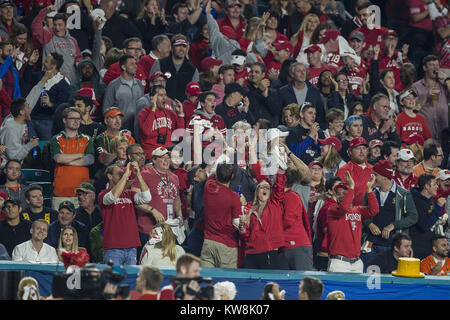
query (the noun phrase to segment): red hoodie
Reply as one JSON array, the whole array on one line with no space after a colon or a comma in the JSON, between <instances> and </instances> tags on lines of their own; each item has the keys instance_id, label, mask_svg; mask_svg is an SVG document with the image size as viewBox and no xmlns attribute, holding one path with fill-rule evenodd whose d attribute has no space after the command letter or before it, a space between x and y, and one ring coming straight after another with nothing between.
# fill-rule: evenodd
<instances>
[{"instance_id":1,"label":"red hoodie","mask_svg":"<svg viewBox=\"0 0 450 320\"><path fill-rule=\"evenodd\" d=\"M231 248L236 248L238 243L237 230L233 225L233 219L239 218L241 210L240 200L238 194L224 185L217 182L214 174L208 178L208 179L205 185L204 194L204 238L221 243Z\"/></svg>"},{"instance_id":2,"label":"red hoodie","mask_svg":"<svg viewBox=\"0 0 450 320\"><path fill-rule=\"evenodd\" d=\"M348 189L348 190L340 204L333 200L329 200L334 202L330 207L327 213L327 221L328 227L327 231L328 239L328 249L329 255L340 255L349 258L356 258L360 256L361 242L362 220L364 220L374 216L379 213L379 206L376 197L372 191L368 195L368 206L358 206L352 207L352 202L355 194L353 189Z\"/></svg>"},{"instance_id":3,"label":"red hoodie","mask_svg":"<svg viewBox=\"0 0 450 320\"><path fill-rule=\"evenodd\" d=\"M283 171L279 171L276 176L276 182L272 189L272 194L265 207L262 214L261 219L259 219L256 212L249 212L252 206L252 202L248 203L245 208L245 215L250 214L250 222L249 226L241 236L245 243L245 254L256 254L271 251L283 247L285 243L283 228L283 211L284 189L286 178ZM261 167L259 163L256 164L252 165L252 169L258 182L264 180L268 180L267 176L261 176Z\"/></svg>"},{"instance_id":4,"label":"red hoodie","mask_svg":"<svg viewBox=\"0 0 450 320\"><path fill-rule=\"evenodd\" d=\"M373 166L366 162L366 166L364 169L353 161L351 161L344 165L343 167L339 168L335 175L341 178L342 181L345 181L346 177L346 172L349 171L352 178L355 182L355 194L353 202L353 205L357 206L363 204L364 197L367 188L367 184L370 179L373 169L372 171Z\"/></svg>"},{"instance_id":5,"label":"red hoodie","mask_svg":"<svg viewBox=\"0 0 450 320\"><path fill-rule=\"evenodd\" d=\"M311 233L311 229L306 211L300 196L296 192L290 189L285 192L283 206L284 208L283 223L285 242L284 249L288 250L296 247L303 246L312 247Z\"/></svg>"},{"instance_id":6,"label":"red hoodie","mask_svg":"<svg viewBox=\"0 0 450 320\"><path fill-rule=\"evenodd\" d=\"M152 158L152 151L161 146L166 147L170 146L172 142L171 136L173 131L180 128L184 128L184 117L180 117L172 110L167 108L162 110L158 109L152 112L152 106L148 106L140 111L138 116L141 144L143 149L146 154L146 159ZM166 135L165 144L158 144L158 133L162 135Z\"/></svg>"}]
</instances>

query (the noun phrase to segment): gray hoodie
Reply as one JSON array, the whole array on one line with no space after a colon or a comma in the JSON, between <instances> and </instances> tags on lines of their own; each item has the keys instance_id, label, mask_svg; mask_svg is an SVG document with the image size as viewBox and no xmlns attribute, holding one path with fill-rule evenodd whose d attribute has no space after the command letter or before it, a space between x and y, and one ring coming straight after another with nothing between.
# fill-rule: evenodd
<instances>
[{"instance_id":1,"label":"gray hoodie","mask_svg":"<svg viewBox=\"0 0 450 320\"><path fill-rule=\"evenodd\" d=\"M207 21L209 33L210 36L209 41L211 45L213 53L216 59L223 60L223 64L231 64L232 56L232 52L237 49L241 49L240 44L235 40L230 39L226 37L221 33L218 25L216 21L211 14L207 14ZM247 55L247 63L251 64L258 61L255 54L251 53Z\"/></svg>"}]
</instances>

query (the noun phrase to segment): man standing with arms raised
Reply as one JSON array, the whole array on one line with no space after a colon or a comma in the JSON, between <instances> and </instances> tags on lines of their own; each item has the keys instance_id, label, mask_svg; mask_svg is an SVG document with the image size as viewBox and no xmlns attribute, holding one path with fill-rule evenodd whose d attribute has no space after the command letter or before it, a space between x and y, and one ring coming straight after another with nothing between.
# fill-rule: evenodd
<instances>
[{"instance_id":1,"label":"man standing with arms raised","mask_svg":"<svg viewBox=\"0 0 450 320\"><path fill-rule=\"evenodd\" d=\"M116 264L121 265L136 265L136 247L140 246L139 236L134 205L138 205L148 203L151 199L151 195L147 185L142 177L140 169L136 162L129 162L125 170L116 165L112 165L106 169L105 173L109 182L109 188L100 192L98 198L98 202L102 213L104 242L103 241L104 253L104 262L111 260ZM132 172L136 176L139 185L140 193L129 189L125 189Z\"/></svg>"}]
</instances>

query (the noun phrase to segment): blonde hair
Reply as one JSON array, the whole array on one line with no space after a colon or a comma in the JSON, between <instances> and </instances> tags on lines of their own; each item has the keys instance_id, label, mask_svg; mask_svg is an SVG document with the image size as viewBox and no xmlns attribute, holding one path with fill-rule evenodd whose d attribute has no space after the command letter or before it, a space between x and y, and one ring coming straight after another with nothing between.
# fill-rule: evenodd
<instances>
[{"instance_id":1,"label":"blonde hair","mask_svg":"<svg viewBox=\"0 0 450 320\"><path fill-rule=\"evenodd\" d=\"M305 32L307 24L308 24L310 20L315 19L320 22L320 21L319 17L315 14L310 14L306 15L301 24L299 30L290 38L291 42L294 47L296 46L299 40L299 36L300 32Z\"/></svg>"},{"instance_id":2,"label":"blonde hair","mask_svg":"<svg viewBox=\"0 0 450 320\"><path fill-rule=\"evenodd\" d=\"M246 27L244 33L243 37L251 41L255 41L258 29L258 27L261 21L261 18L257 17L252 17L248 22Z\"/></svg>"},{"instance_id":3,"label":"blonde hair","mask_svg":"<svg viewBox=\"0 0 450 320\"><path fill-rule=\"evenodd\" d=\"M331 145L329 145L328 152L324 155L315 160L321 162L326 169L331 170L335 167L338 162L342 159L338 151Z\"/></svg>"},{"instance_id":4,"label":"blonde hair","mask_svg":"<svg viewBox=\"0 0 450 320\"><path fill-rule=\"evenodd\" d=\"M284 116L285 111L289 110L290 111L292 116L293 116L298 120L300 120L300 107L299 105L295 103L292 103L287 105L283 108L282 112L283 118Z\"/></svg>"},{"instance_id":5,"label":"blonde hair","mask_svg":"<svg viewBox=\"0 0 450 320\"><path fill-rule=\"evenodd\" d=\"M62 239L63 239L63 235L65 230L69 229L73 231L73 241L72 246L70 250L72 252L77 252L79 248L78 247L78 237L77 232L75 228L71 226L67 226L63 228L62 228L58 242L58 253L61 249L65 249Z\"/></svg>"},{"instance_id":6,"label":"blonde hair","mask_svg":"<svg viewBox=\"0 0 450 320\"><path fill-rule=\"evenodd\" d=\"M39 292L39 288L38 283L35 278L31 277L26 277L22 278L18 285L18 289L17 296L18 300L42 300L41 299ZM28 296L24 299L24 295L27 287L32 291L29 293L33 293L37 295L36 299L33 299L32 294L28 294Z\"/></svg>"},{"instance_id":7,"label":"blonde hair","mask_svg":"<svg viewBox=\"0 0 450 320\"><path fill-rule=\"evenodd\" d=\"M137 19L144 19L142 18L146 17L147 13L145 9L149 2L150 3L151 1L155 1L157 5L158 9L158 12L156 12L156 17L159 18L160 16L160 10L161 10L159 1L155 0L144 0L142 3L141 9L137 17Z\"/></svg>"},{"instance_id":8,"label":"blonde hair","mask_svg":"<svg viewBox=\"0 0 450 320\"><path fill-rule=\"evenodd\" d=\"M163 253L163 257L168 256L173 264L177 263L176 262L177 256L176 242L176 238L171 228L168 224L164 222L161 222L157 224L156 223L155 228L160 227L162 230L162 240L159 244L161 245Z\"/></svg>"},{"instance_id":9,"label":"blonde hair","mask_svg":"<svg viewBox=\"0 0 450 320\"><path fill-rule=\"evenodd\" d=\"M110 143L110 147L111 153L116 153L117 149L122 143L126 143L128 147L129 142L127 138L126 137L122 135L118 135L112 139Z\"/></svg>"},{"instance_id":10,"label":"blonde hair","mask_svg":"<svg viewBox=\"0 0 450 320\"><path fill-rule=\"evenodd\" d=\"M345 300L345 296L344 292L343 292L339 290L336 290L331 292L327 295L326 300Z\"/></svg>"}]
</instances>

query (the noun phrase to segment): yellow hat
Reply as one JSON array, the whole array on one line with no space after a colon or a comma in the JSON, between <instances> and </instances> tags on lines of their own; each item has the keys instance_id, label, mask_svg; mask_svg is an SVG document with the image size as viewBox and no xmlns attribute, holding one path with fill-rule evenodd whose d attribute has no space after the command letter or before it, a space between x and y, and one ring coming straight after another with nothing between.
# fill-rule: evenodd
<instances>
[{"instance_id":1,"label":"yellow hat","mask_svg":"<svg viewBox=\"0 0 450 320\"><path fill-rule=\"evenodd\" d=\"M420 260L416 258L399 258L398 261L398 266L397 270L392 271L392 275L396 276L414 278L421 278L425 277L425 274L420 272Z\"/></svg>"}]
</instances>

